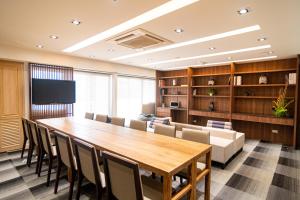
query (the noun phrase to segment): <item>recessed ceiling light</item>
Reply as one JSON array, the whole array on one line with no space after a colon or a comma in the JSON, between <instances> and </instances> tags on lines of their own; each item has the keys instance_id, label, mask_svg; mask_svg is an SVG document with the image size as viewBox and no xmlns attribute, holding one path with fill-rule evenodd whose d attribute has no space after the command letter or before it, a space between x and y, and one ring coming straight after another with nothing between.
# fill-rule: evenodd
<instances>
[{"instance_id":1,"label":"recessed ceiling light","mask_svg":"<svg viewBox=\"0 0 300 200\"><path fill-rule=\"evenodd\" d=\"M103 40L123 32L132 28L140 25L155 19L172 12L182 8L199 1L200 0L171 0L159 6L140 15L120 24L109 29L103 32L97 34L67 48L62 51L67 52L73 52L82 48L86 47Z\"/></svg>"},{"instance_id":2,"label":"recessed ceiling light","mask_svg":"<svg viewBox=\"0 0 300 200\"><path fill-rule=\"evenodd\" d=\"M75 25L80 25L81 23L81 21L77 20L72 20L71 23Z\"/></svg>"},{"instance_id":3,"label":"recessed ceiling light","mask_svg":"<svg viewBox=\"0 0 300 200\"><path fill-rule=\"evenodd\" d=\"M274 52L273 51L269 51L268 54L273 54Z\"/></svg>"},{"instance_id":4,"label":"recessed ceiling light","mask_svg":"<svg viewBox=\"0 0 300 200\"><path fill-rule=\"evenodd\" d=\"M88 56L91 58L95 58L95 56L93 55Z\"/></svg>"},{"instance_id":5,"label":"recessed ceiling light","mask_svg":"<svg viewBox=\"0 0 300 200\"><path fill-rule=\"evenodd\" d=\"M59 37L55 35L50 35L49 37L52 39L58 39Z\"/></svg>"},{"instance_id":6,"label":"recessed ceiling light","mask_svg":"<svg viewBox=\"0 0 300 200\"><path fill-rule=\"evenodd\" d=\"M135 57L143 55L172 49L187 46L197 44L205 42L214 40L228 37L250 32L259 30L261 29L259 25L253 25L255 26L251 26L244 28L238 29L227 32L222 33L214 35L204 37L179 43L172 44L157 48L148 50L141 52L136 53L118 57L111 59L114 61L121 60L133 57Z\"/></svg>"},{"instance_id":7,"label":"recessed ceiling light","mask_svg":"<svg viewBox=\"0 0 300 200\"><path fill-rule=\"evenodd\" d=\"M237 11L239 15L243 15L248 13L249 11L249 9L245 8L243 8Z\"/></svg>"},{"instance_id":8,"label":"recessed ceiling light","mask_svg":"<svg viewBox=\"0 0 300 200\"><path fill-rule=\"evenodd\" d=\"M44 48L44 46L39 44L40 45L36 45L37 48Z\"/></svg>"},{"instance_id":9,"label":"recessed ceiling light","mask_svg":"<svg viewBox=\"0 0 300 200\"><path fill-rule=\"evenodd\" d=\"M227 57L228 60L232 60L232 57L228 56L230 57Z\"/></svg>"},{"instance_id":10,"label":"recessed ceiling light","mask_svg":"<svg viewBox=\"0 0 300 200\"><path fill-rule=\"evenodd\" d=\"M181 28L176 28L174 31L177 33L182 33L184 30Z\"/></svg>"},{"instance_id":11,"label":"recessed ceiling light","mask_svg":"<svg viewBox=\"0 0 300 200\"><path fill-rule=\"evenodd\" d=\"M213 66L220 65L229 64L233 62L241 62L254 61L265 60L274 59L278 57L276 56L268 56L266 57L260 57L247 59L237 60L228 61L212 63L205 63L198 65L194 65L193 67L209 66ZM161 70L166 70L179 69L183 69L187 67L186 64L185 66L175 67L160 69Z\"/></svg>"},{"instance_id":12,"label":"recessed ceiling light","mask_svg":"<svg viewBox=\"0 0 300 200\"><path fill-rule=\"evenodd\" d=\"M261 42L262 41L264 41L268 38L265 37L260 38L256 39Z\"/></svg>"},{"instance_id":13,"label":"recessed ceiling light","mask_svg":"<svg viewBox=\"0 0 300 200\"><path fill-rule=\"evenodd\" d=\"M200 56L186 57L177 59L173 59L161 61L156 62L152 63L145 64L144 66L149 66L153 65L169 63L174 62L176 62L190 60L202 58L212 57L224 55L239 53L252 51L264 49L271 48L271 45L261 45L263 46L258 46L247 48L235 50L221 52L209 54L199 55Z\"/></svg>"},{"instance_id":14,"label":"recessed ceiling light","mask_svg":"<svg viewBox=\"0 0 300 200\"><path fill-rule=\"evenodd\" d=\"M215 50L217 48L213 47L208 48L211 50Z\"/></svg>"}]
</instances>

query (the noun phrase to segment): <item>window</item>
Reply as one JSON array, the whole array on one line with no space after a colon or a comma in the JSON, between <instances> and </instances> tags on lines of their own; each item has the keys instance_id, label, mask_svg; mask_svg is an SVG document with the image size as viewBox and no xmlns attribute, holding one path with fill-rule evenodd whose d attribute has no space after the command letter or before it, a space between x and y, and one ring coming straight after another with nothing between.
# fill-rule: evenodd
<instances>
[{"instance_id":1,"label":"window","mask_svg":"<svg viewBox=\"0 0 300 200\"><path fill-rule=\"evenodd\" d=\"M117 81L117 116L126 118L126 125L130 119L135 119L141 114L142 108L142 104L146 103L155 102L155 81L150 79L132 78L133 77L118 76Z\"/></svg>"},{"instance_id":2,"label":"window","mask_svg":"<svg viewBox=\"0 0 300 200\"><path fill-rule=\"evenodd\" d=\"M155 80L147 79L143 79L142 81L143 87L143 91L142 89L143 95L143 104L151 103L155 102Z\"/></svg>"},{"instance_id":3,"label":"window","mask_svg":"<svg viewBox=\"0 0 300 200\"><path fill-rule=\"evenodd\" d=\"M111 76L97 73L82 72L76 71L74 73L74 79L76 82L76 102L74 105L74 115L77 116L83 117L86 112L92 112L96 114L111 114Z\"/></svg>"}]
</instances>

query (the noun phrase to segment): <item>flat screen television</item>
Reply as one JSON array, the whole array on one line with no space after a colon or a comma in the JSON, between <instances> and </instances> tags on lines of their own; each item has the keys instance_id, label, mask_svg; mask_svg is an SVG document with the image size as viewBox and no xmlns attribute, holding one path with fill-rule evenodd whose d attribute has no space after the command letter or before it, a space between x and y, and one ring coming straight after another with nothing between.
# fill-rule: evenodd
<instances>
[{"instance_id":1,"label":"flat screen television","mask_svg":"<svg viewBox=\"0 0 300 200\"><path fill-rule=\"evenodd\" d=\"M75 98L75 81L60 80L38 79L32 79L32 104L40 105L51 104L70 104L75 103L76 99Z\"/></svg>"}]
</instances>

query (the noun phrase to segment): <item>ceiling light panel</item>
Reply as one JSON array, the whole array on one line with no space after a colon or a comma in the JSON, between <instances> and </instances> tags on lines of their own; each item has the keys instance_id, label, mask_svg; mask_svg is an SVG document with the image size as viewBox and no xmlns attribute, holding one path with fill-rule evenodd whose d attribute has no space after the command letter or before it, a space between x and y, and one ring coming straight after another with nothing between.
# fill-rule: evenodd
<instances>
[{"instance_id":1,"label":"ceiling light panel","mask_svg":"<svg viewBox=\"0 0 300 200\"><path fill-rule=\"evenodd\" d=\"M172 0L161 5L136 17L118 25L98 34L84 40L74 45L63 50L65 52L73 52L101 41L118 34L145 23L155 19L172 12L199 1L200 0Z\"/></svg>"},{"instance_id":2,"label":"ceiling light panel","mask_svg":"<svg viewBox=\"0 0 300 200\"><path fill-rule=\"evenodd\" d=\"M271 45L261 45L263 46L258 46L247 48L240 49L228 51L219 52L215 53L207 54L196 56L180 58L176 59L172 59L166 60L150 63L143 65L144 66L148 66L162 64L174 62L184 61L196 59L203 58L215 57L216 56L226 55L240 53L254 51L258 50L271 48Z\"/></svg>"},{"instance_id":3,"label":"ceiling light panel","mask_svg":"<svg viewBox=\"0 0 300 200\"><path fill-rule=\"evenodd\" d=\"M260 30L261 29L259 25L255 25L247 27L238 29L237 29L230 31L217 34L209 36L199 38L183 42L169 45L153 49L142 51L144 52L140 52L127 55L118 57L112 59L112 61L116 61L125 59L139 56L149 54L167 50L193 45L202 43L215 40L224 38L238 35L251 32Z\"/></svg>"}]
</instances>

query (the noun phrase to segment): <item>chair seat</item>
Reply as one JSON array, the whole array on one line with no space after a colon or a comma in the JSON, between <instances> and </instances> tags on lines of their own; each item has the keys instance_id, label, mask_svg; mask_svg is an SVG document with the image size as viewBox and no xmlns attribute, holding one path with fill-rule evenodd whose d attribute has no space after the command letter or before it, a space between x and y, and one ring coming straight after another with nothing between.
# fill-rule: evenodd
<instances>
[{"instance_id":1,"label":"chair seat","mask_svg":"<svg viewBox=\"0 0 300 200\"><path fill-rule=\"evenodd\" d=\"M100 166L100 176L103 189L105 186L106 188L106 183L104 171L103 166Z\"/></svg>"},{"instance_id":2,"label":"chair seat","mask_svg":"<svg viewBox=\"0 0 300 200\"><path fill-rule=\"evenodd\" d=\"M52 153L55 158L57 155L57 153L56 146L52 146Z\"/></svg>"},{"instance_id":3,"label":"chair seat","mask_svg":"<svg viewBox=\"0 0 300 200\"><path fill-rule=\"evenodd\" d=\"M206 168L206 164L201 162L197 162L197 174L201 172ZM189 169L185 168L183 170L176 174L177 175L181 177L187 178L188 170Z\"/></svg>"},{"instance_id":4,"label":"chair seat","mask_svg":"<svg viewBox=\"0 0 300 200\"><path fill-rule=\"evenodd\" d=\"M163 187L162 183L149 177L141 176L143 190L144 200L161 200L163 195Z\"/></svg>"}]
</instances>

